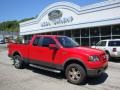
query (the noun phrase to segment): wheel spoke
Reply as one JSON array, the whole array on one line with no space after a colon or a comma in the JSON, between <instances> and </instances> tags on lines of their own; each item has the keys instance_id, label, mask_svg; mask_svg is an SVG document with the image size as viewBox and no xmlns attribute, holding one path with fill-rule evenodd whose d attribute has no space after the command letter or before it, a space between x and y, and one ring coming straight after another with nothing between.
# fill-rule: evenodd
<instances>
[{"instance_id":1,"label":"wheel spoke","mask_svg":"<svg viewBox=\"0 0 120 90\"><path fill-rule=\"evenodd\" d=\"M69 71L69 75L73 75L73 72L71 71Z\"/></svg>"},{"instance_id":2,"label":"wheel spoke","mask_svg":"<svg viewBox=\"0 0 120 90\"><path fill-rule=\"evenodd\" d=\"M79 75L75 75L76 80L80 79L80 76Z\"/></svg>"},{"instance_id":3,"label":"wheel spoke","mask_svg":"<svg viewBox=\"0 0 120 90\"><path fill-rule=\"evenodd\" d=\"M72 78L73 81L75 79L75 75L72 75L71 79Z\"/></svg>"},{"instance_id":4,"label":"wheel spoke","mask_svg":"<svg viewBox=\"0 0 120 90\"><path fill-rule=\"evenodd\" d=\"M80 71L77 71L76 74L79 75L80 75Z\"/></svg>"},{"instance_id":5,"label":"wheel spoke","mask_svg":"<svg viewBox=\"0 0 120 90\"><path fill-rule=\"evenodd\" d=\"M78 71L78 69L74 67L75 68L71 68L69 71L69 75L71 79L71 80L75 81L80 79L81 75L80 76L80 71Z\"/></svg>"},{"instance_id":6,"label":"wheel spoke","mask_svg":"<svg viewBox=\"0 0 120 90\"><path fill-rule=\"evenodd\" d=\"M71 72L76 72L76 69L74 68L70 69L73 71Z\"/></svg>"},{"instance_id":7,"label":"wheel spoke","mask_svg":"<svg viewBox=\"0 0 120 90\"><path fill-rule=\"evenodd\" d=\"M16 56L15 61L15 66L19 66L19 60Z\"/></svg>"}]
</instances>

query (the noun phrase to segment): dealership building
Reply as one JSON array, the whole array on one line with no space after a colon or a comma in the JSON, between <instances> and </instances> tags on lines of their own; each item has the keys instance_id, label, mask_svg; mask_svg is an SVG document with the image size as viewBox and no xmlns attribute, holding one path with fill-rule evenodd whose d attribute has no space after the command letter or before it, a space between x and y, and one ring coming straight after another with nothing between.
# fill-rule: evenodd
<instances>
[{"instance_id":1,"label":"dealership building","mask_svg":"<svg viewBox=\"0 0 120 90\"><path fill-rule=\"evenodd\" d=\"M98 41L106 39L120 39L120 0L106 0L108 1L101 2L86 6L81 7L78 5L68 2L62 1L64 2L58 2L50 5L43 10L35 19L20 23L20 35L22 35L24 39L24 42L30 40L31 37L36 34L48 35L63 35L71 37L75 40L82 46L90 46L96 44Z\"/></svg>"}]
</instances>

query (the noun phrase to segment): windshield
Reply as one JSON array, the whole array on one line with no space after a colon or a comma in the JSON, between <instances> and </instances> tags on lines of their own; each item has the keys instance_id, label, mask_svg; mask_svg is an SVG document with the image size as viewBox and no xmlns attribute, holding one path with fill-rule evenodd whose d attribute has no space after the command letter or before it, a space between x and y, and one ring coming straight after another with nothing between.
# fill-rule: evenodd
<instances>
[{"instance_id":1,"label":"windshield","mask_svg":"<svg viewBox=\"0 0 120 90\"><path fill-rule=\"evenodd\" d=\"M63 47L67 48L78 47L80 45L72 39L73 38L65 37L57 37L58 40Z\"/></svg>"}]
</instances>

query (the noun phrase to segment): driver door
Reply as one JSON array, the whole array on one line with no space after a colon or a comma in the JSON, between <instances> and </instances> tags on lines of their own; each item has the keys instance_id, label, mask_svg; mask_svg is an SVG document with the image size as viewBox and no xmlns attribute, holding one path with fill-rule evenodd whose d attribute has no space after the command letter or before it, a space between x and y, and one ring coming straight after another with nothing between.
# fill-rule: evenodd
<instances>
[{"instance_id":1,"label":"driver door","mask_svg":"<svg viewBox=\"0 0 120 90\"><path fill-rule=\"evenodd\" d=\"M55 54L55 52L54 54L55 50L50 48L49 45L52 44L56 44L56 43L53 38L49 37L44 37L42 43L42 47L39 52L42 52L42 55L40 56L43 62L51 62L52 64L52 62L54 58L53 58Z\"/></svg>"},{"instance_id":2,"label":"driver door","mask_svg":"<svg viewBox=\"0 0 120 90\"><path fill-rule=\"evenodd\" d=\"M33 45L30 46L30 60L34 61L32 62L36 62L40 63L38 62L43 63L52 63L53 59L54 51L54 49L50 49L49 46L49 44L56 44L54 40L55 39L53 39L49 37L38 37L34 40Z\"/></svg>"}]
</instances>

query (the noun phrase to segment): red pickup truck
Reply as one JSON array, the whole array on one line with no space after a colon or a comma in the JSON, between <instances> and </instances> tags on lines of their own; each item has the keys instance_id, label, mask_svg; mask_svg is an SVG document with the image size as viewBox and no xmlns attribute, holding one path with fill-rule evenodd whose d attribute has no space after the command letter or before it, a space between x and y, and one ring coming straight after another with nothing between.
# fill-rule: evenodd
<instances>
[{"instance_id":1,"label":"red pickup truck","mask_svg":"<svg viewBox=\"0 0 120 90\"><path fill-rule=\"evenodd\" d=\"M89 47L80 47L75 41L70 38L65 36L51 35L37 35L33 36L29 43L30 44L18 44L12 43L8 45L9 50L8 53L9 57L12 57L14 62L14 66L19 69L24 67L27 65L32 64L38 66L43 66L41 67L57 70L64 72L65 75L68 81L74 84L82 84L85 80L87 76L94 76L99 75L105 71L108 66L108 60L107 60L105 52L100 50L88 48Z\"/></svg>"}]
</instances>

